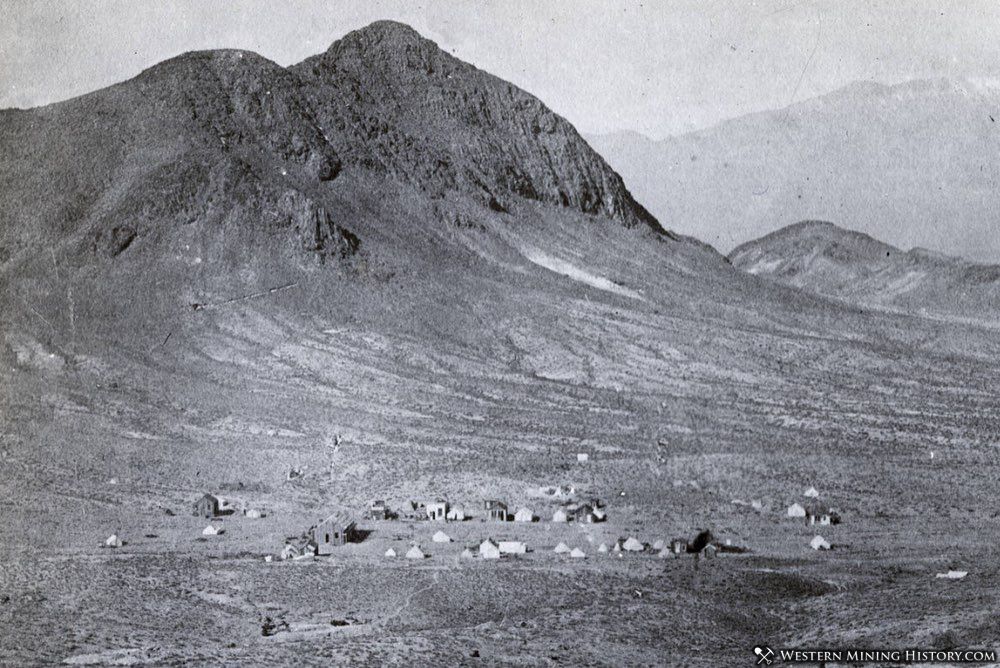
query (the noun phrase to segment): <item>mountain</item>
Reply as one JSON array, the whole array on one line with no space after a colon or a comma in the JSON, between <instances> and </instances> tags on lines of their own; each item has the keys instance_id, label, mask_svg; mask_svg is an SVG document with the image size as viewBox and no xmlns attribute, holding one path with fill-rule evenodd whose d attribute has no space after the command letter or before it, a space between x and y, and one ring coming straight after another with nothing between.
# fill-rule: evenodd
<instances>
[{"instance_id":1,"label":"mountain","mask_svg":"<svg viewBox=\"0 0 1000 668\"><path fill-rule=\"evenodd\" d=\"M675 229L700 238L727 252L736 246L799 220L832 220L898 245L927 247L985 262L1000 261L1000 240L994 232L996 212L1000 206L1000 124L1000 86L957 80L918 80L890 86L862 82L783 109L736 118L709 129L655 141L633 132L587 137L588 141L605 157L656 216L670 221Z\"/></svg>"},{"instance_id":2,"label":"mountain","mask_svg":"<svg viewBox=\"0 0 1000 668\"><path fill-rule=\"evenodd\" d=\"M130 81L66 102L35 110L5 110L0 125L0 268L19 297L8 302L9 313L46 328L64 345L104 334L146 336L179 307L207 305L293 283L319 282L318 288L300 291L317 300L323 291L345 292L367 283L419 273L423 285L439 284L447 270L486 260L489 267L512 260L542 270L524 255L531 234L546 235L546 227L563 229L568 242L582 226L621 231L636 245L645 233L674 247L675 260L721 264L722 258L692 240L679 240L632 198L621 180L568 123L525 92L452 57L402 23L379 22L345 36L324 53L287 69L247 51L192 52L156 65ZM535 217L535 226L513 223Z\"/></svg>"},{"instance_id":3,"label":"mountain","mask_svg":"<svg viewBox=\"0 0 1000 668\"><path fill-rule=\"evenodd\" d=\"M184 53L117 85L46 108L0 111L0 589L0 624L17 621L0 649L1 664L288 665L330 656L359 666L536 663L651 665L677 655L708 665L736 665L764 635L777 646L913 645L937 644L942 596L954 598L945 642L984 646L995 639L996 521L981 509L997 507L1000 339L991 327L860 308L741 271L701 241L671 232L679 221L653 217L574 128L532 96L446 54L406 26L382 21L347 35L322 54L287 68L243 50ZM317 561L265 561L333 511L363 515L375 498L404 514L438 497L480 516L486 498L536 510L543 523L452 523L453 543L434 543L428 522L360 521L365 539ZM695 555L655 561L640 553L612 559L593 546L629 535L648 543L707 530L720 540L720 557L696 568ZM845 519L821 531L837 549L832 559L807 547L818 529L785 519L782 510L814 485ZM608 520L595 525L546 521L561 504L538 489L552 484L603 500ZM525 540L532 551L499 564L456 565L459 547L491 536ZM960 587L928 597L928 565L955 561L986 585L974 603ZM211 537L190 505L210 491L267 516L228 515ZM427 562L390 563L382 555L414 541L429 554ZM585 550L587 559L560 561L550 548L561 540ZM101 548L112 532L125 544Z\"/></svg>"},{"instance_id":4,"label":"mountain","mask_svg":"<svg viewBox=\"0 0 1000 668\"><path fill-rule=\"evenodd\" d=\"M791 225L734 249L728 257L735 267L780 283L857 304L943 316L958 316L996 324L1000 305L1000 266L979 264L922 249L904 251L859 232L843 229L829 222L807 221Z\"/></svg>"},{"instance_id":5,"label":"mountain","mask_svg":"<svg viewBox=\"0 0 1000 668\"><path fill-rule=\"evenodd\" d=\"M319 121L336 135L348 160L374 170L385 171L427 189L436 198L453 189L479 194L494 210L506 210L502 200L513 197L554 204L590 214L603 214L628 226L643 225L662 233L659 224L630 196L621 179L590 149L570 124L546 108L538 99L511 85L453 57L405 25L384 22L346 36L325 52L290 68L304 81Z\"/></svg>"}]
</instances>

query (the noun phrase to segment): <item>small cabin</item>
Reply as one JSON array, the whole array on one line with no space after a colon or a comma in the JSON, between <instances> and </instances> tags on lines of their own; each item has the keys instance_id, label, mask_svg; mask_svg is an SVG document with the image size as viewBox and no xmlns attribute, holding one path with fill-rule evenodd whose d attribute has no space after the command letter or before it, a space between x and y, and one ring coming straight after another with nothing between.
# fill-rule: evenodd
<instances>
[{"instance_id":1,"label":"small cabin","mask_svg":"<svg viewBox=\"0 0 1000 668\"><path fill-rule=\"evenodd\" d=\"M484 503L484 507L486 512L487 518L492 521L497 521L504 522L508 521L508 507L506 503L498 500L486 500Z\"/></svg>"},{"instance_id":2,"label":"small cabin","mask_svg":"<svg viewBox=\"0 0 1000 668\"><path fill-rule=\"evenodd\" d=\"M426 515L429 520L440 521L444 521L447 519L448 505L446 501L439 500L434 502L426 504Z\"/></svg>"},{"instance_id":3,"label":"small cabin","mask_svg":"<svg viewBox=\"0 0 1000 668\"><path fill-rule=\"evenodd\" d=\"M372 520L384 520L388 519L388 507L384 500L373 500L370 506L370 516Z\"/></svg>"},{"instance_id":4,"label":"small cabin","mask_svg":"<svg viewBox=\"0 0 1000 668\"><path fill-rule=\"evenodd\" d=\"M357 541L359 536L356 523L350 516L342 512L335 512L322 520L310 530L310 537L317 546L317 554L326 555L331 553L333 548Z\"/></svg>"},{"instance_id":5,"label":"small cabin","mask_svg":"<svg viewBox=\"0 0 1000 668\"><path fill-rule=\"evenodd\" d=\"M193 516L208 518L234 514L235 510L229 501L214 494L206 493L193 504Z\"/></svg>"},{"instance_id":6,"label":"small cabin","mask_svg":"<svg viewBox=\"0 0 1000 668\"><path fill-rule=\"evenodd\" d=\"M522 507L515 513L514 518L515 522L528 523L535 521L535 516L533 510L526 507Z\"/></svg>"},{"instance_id":7,"label":"small cabin","mask_svg":"<svg viewBox=\"0 0 1000 668\"><path fill-rule=\"evenodd\" d=\"M671 541L670 546L670 551L675 554L682 554L688 552L688 540L681 538L676 538Z\"/></svg>"},{"instance_id":8,"label":"small cabin","mask_svg":"<svg viewBox=\"0 0 1000 668\"><path fill-rule=\"evenodd\" d=\"M839 524L841 519L839 514L836 510L816 500L807 504L804 510L804 517L807 525L820 525L824 526L834 524Z\"/></svg>"},{"instance_id":9,"label":"small cabin","mask_svg":"<svg viewBox=\"0 0 1000 668\"><path fill-rule=\"evenodd\" d=\"M312 540L304 539L287 542L279 556L282 560L293 559L305 556L313 556L317 554L317 546Z\"/></svg>"}]
</instances>

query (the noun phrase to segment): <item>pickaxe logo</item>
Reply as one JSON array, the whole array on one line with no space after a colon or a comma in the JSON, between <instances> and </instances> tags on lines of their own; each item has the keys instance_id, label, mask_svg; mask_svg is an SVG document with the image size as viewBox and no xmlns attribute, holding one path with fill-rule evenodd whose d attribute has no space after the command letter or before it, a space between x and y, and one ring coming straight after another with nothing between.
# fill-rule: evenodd
<instances>
[{"instance_id":1,"label":"pickaxe logo","mask_svg":"<svg viewBox=\"0 0 1000 668\"><path fill-rule=\"evenodd\" d=\"M754 654L759 657L755 665L771 665L773 661L774 652L767 646L761 647L759 646L754 648Z\"/></svg>"}]
</instances>

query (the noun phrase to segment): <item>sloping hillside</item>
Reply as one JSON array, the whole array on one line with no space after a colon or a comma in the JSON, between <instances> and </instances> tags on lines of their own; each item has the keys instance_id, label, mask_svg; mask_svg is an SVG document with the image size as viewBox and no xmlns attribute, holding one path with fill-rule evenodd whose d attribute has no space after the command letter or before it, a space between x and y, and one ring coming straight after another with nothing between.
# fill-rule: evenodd
<instances>
[{"instance_id":1,"label":"sloping hillside","mask_svg":"<svg viewBox=\"0 0 1000 668\"><path fill-rule=\"evenodd\" d=\"M1000 304L1000 266L978 264L922 249L914 249L906 252L861 233L843 229L831 223L808 221L792 225L736 248L728 257L734 266L747 272L787 285L858 304L933 315L960 317L992 323L997 323Z\"/></svg>"},{"instance_id":2,"label":"sloping hillside","mask_svg":"<svg viewBox=\"0 0 1000 668\"><path fill-rule=\"evenodd\" d=\"M967 81L919 80L892 86L861 83L779 110L744 116L702 131L654 141L633 132L586 138L620 172L641 201L657 216L670 221L675 230L698 237L724 251L800 220L832 220L897 245L926 247L983 262L1000 261L1000 238L995 233L996 212L1000 207L1000 87Z\"/></svg>"},{"instance_id":3,"label":"sloping hillside","mask_svg":"<svg viewBox=\"0 0 1000 668\"><path fill-rule=\"evenodd\" d=\"M924 646L940 636L972 644L995 639L996 587L934 589L933 568L962 567L981 583L998 582L992 507L997 507L1000 347L997 330L864 310L739 271L702 242L669 233L630 195L622 180L567 124L533 97L443 53L404 25L380 22L345 37L316 58L286 69L248 52L185 53L122 84L48 108L4 112L0 124L0 582L0 663L280 665L334 661L361 665L551 664L730 665L748 661L763 632L776 645ZM265 561L334 509L363 516L374 498L399 511L440 497L480 516L485 498L534 509L545 522L455 522L445 527L456 542L434 543L435 522L362 522L367 538L318 561ZM597 551L629 535L649 544L706 530L747 550L710 561ZM782 509L814 485L843 512L845 522L822 531L838 549L822 554L807 547L816 529L784 518ZM538 492L553 484L605 501L607 522L549 523L560 502ZM216 519L226 532L207 536L190 503L210 490L268 512ZM459 549L490 538L527 541L530 553L493 562L458 560ZM414 543L429 553L426 560L386 559L388 547L403 555ZM552 550L561 541L585 551L586 559L564 559ZM120 548L100 548L111 532L125 540Z\"/></svg>"}]
</instances>

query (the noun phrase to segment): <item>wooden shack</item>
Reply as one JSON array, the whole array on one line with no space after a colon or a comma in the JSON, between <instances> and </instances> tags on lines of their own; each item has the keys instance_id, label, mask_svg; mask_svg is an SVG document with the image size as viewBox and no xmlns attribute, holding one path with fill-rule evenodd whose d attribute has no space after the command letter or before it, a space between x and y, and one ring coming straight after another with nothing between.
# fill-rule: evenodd
<instances>
[{"instance_id":1,"label":"wooden shack","mask_svg":"<svg viewBox=\"0 0 1000 668\"><path fill-rule=\"evenodd\" d=\"M484 503L484 507L486 512L487 518L492 521L497 521L504 522L508 521L508 507L506 503L498 500L486 500Z\"/></svg>"},{"instance_id":2,"label":"wooden shack","mask_svg":"<svg viewBox=\"0 0 1000 668\"><path fill-rule=\"evenodd\" d=\"M317 546L317 553L321 555L331 554L333 548L357 541L359 536L356 523L346 512L338 511L326 517L310 529L310 537Z\"/></svg>"}]
</instances>

